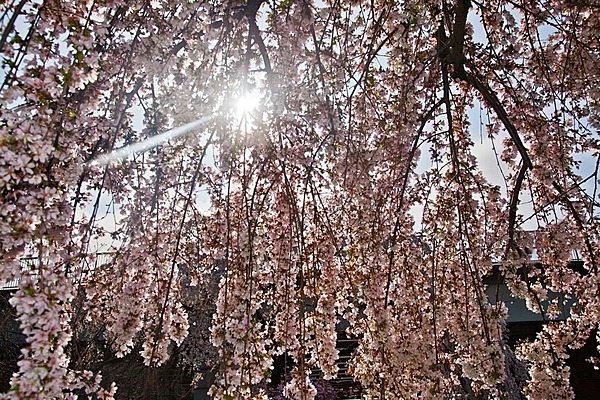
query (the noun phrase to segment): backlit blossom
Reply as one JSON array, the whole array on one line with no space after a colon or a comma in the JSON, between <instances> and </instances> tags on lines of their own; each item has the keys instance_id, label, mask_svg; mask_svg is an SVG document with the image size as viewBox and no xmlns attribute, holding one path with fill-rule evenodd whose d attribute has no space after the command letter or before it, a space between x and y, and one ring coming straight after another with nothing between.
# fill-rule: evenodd
<instances>
[{"instance_id":1,"label":"backlit blossom","mask_svg":"<svg viewBox=\"0 0 600 400\"><path fill-rule=\"evenodd\" d=\"M121 357L138 350L147 367L163 365L177 346L190 350L184 365L213 362L217 376L210 393L217 399L265 399L279 359L285 358L284 397L309 400L317 396L310 374L333 380L340 372L338 338L357 340L348 369L368 398L441 398L473 392L497 399L520 389L530 399L571 398L569 350L580 348L600 325L598 199L599 110L599 15L592 5L558 1L289 1L233 0L200 2L99 0L95 1L20 1L1 4L0 163L0 282L22 279L11 301L26 342L5 398L114 398L117 388L87 367L85 358L71 348L94 325L109 354ZM487 298L486 283L499 275L511 294L548 322L534 339L520 344L515 353L530 373L524 387L514 381L510 366L518 362L505 342L509 304ZM195 129L103 164L97 161L139 142L158 141L162 133L193 122ZM249 93L256 106L241 115L234 105ZM189 341L197 336L213 342L210 352ZM575 249L584 262L580 270L568 267ZM199 327L189 323L202 306L207 310ZM108 262L96 263L97 247L108 249Z\"/></svg>"}]
</instances>

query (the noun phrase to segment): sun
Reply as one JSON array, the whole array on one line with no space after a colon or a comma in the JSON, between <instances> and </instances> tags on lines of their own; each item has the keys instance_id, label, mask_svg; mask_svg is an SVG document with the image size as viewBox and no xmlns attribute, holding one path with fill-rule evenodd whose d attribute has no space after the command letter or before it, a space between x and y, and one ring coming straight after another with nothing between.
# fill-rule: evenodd
<instances>
[{"instance_id":1,"label":"sun","mask_svg":"<svg viewBox=\"0 0 600 400\"><path fill-rule=\"evenodd\" d=\"M260 102L260 96L258 91L254 90L245 94L238 98L234 105L234 108L237 119L241 120L244 119L248 119L249 114L257 108Z\"/></svg>"}]
</instances>

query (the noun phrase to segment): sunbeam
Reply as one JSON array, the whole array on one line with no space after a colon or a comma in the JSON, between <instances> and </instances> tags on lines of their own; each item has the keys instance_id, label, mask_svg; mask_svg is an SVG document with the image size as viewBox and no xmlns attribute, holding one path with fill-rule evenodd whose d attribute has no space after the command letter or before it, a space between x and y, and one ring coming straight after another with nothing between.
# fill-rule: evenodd
<instances>
[{"instance_id":1,"label":"sunbeam","mask_svg":"<svg viewBox=\"0 0 600 400\"><path fill-rule=\"evenodd\" d=\"M181 136L202 125L208 122L214 118L216 114L213 114L209 116L200 118L194 121L179 127L167 131L163 133L149 138L143 141L119 148L107 154L102 155L89 163L90 166L102 166L110 164L113 161L126 158L134 153L142 153L167 141Z\"/></svg>"}]
</instances>

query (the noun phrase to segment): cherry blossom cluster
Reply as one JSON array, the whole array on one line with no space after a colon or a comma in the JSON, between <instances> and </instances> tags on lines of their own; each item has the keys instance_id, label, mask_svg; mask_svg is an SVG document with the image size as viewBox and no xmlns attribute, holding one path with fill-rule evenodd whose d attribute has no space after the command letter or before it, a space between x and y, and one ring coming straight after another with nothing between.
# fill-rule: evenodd
<instances>
[{"instance_id":1,"label":"cherry blossom cluster","mask_svg":"<svg viewBox=\"0 0 600 400\"><path fill-rule=\"evenodd\" d=\"M132 2L106 0L67 2L24 0L0 5L0 101L0 282L20 277L22 284L11 300L27 342L6 398L72 398L89 395L113 399L117 388L87 370L83 359L70 352L70 343L89 326L102 326L103 338L117 357L138 350L148 367L164 364L176 346L191 350L184 368L211 361L217 374L211 393L217 399L267 399L276 357L288 359L282 387L284 398L310 400L318 393L309 376L316 372L327 381L338 376L338 337L359 341L348 370L369 398L447 398L448 394L503 398L521 390L529 399L572 398L568 351L580 348L600 326L598 199L599 112L598 15L591 5L574 2L521 0L387 1L154 1ZM518 345L515 358L505 342L508 306L487 296L485 279L495 275L547 323L535 339ZM189 133L109 163L97 162L105 155L194 121L205 121ZM256 109L242 114L234 104L251 94L258 101ZM92 254L100 243L109 247L110 261L99 265ZM511 373L519 362L528 372L527 382L516 382ZM568 267L574 250L584 259L583 271ZM202 350L199 343L210 336L215 352ZM24 269L19 261L31 255L39 261Z\"/></svg>"}]
</instances>

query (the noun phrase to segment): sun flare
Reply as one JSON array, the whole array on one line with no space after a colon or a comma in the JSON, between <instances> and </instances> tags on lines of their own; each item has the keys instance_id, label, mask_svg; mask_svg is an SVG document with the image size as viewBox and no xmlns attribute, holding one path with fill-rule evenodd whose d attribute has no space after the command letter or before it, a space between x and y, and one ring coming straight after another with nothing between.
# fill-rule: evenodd
<instances>
[{"instance_id":1,"label":"sun flare","mask_svg":"<svg viewBox=\"0 0 600 400\"><path fill-rule=\"evenodd\" d=\"M253 91L245 94L236 100L235 105L235 113L238 118L247 118L248 114L255 110L259 106L260 97L257 91Z\"/></svg>"}]
</instances>

